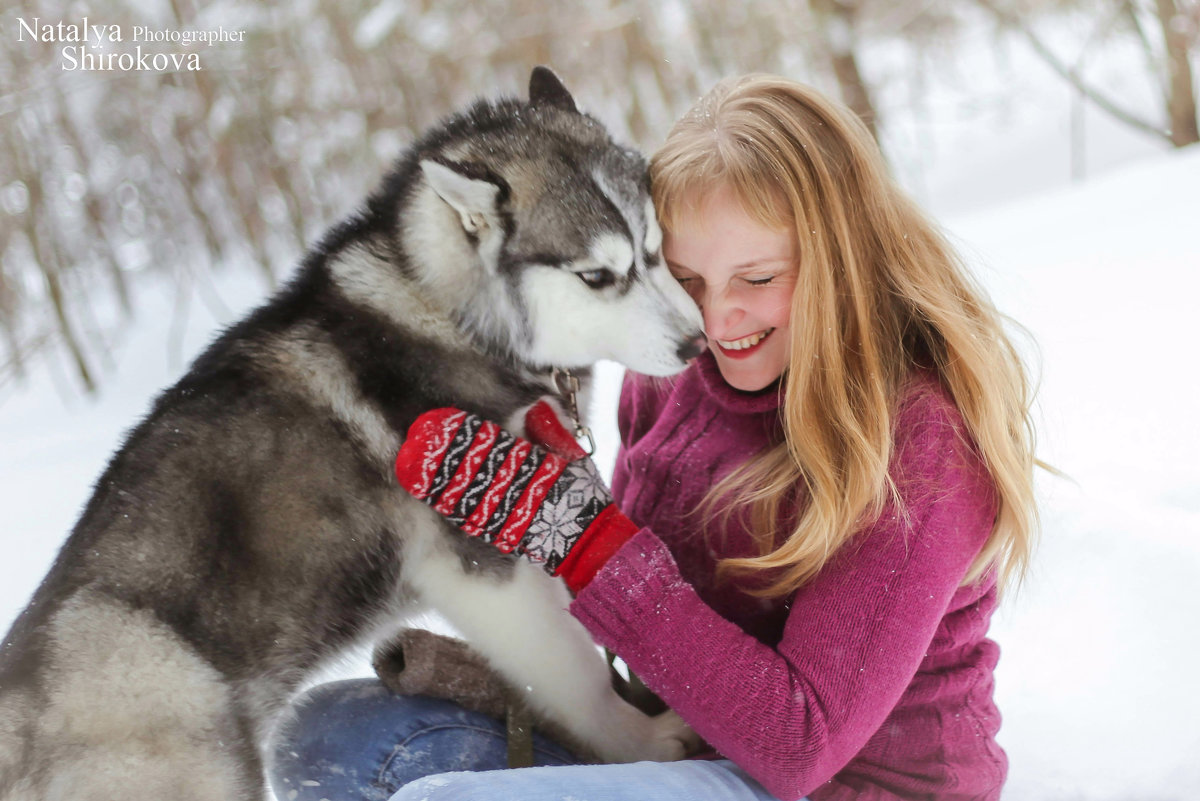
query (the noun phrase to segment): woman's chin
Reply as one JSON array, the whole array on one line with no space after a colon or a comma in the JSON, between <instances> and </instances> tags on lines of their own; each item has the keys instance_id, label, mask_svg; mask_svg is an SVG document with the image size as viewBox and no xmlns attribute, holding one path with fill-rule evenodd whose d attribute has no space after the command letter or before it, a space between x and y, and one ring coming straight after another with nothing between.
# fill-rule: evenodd
<instances>
[{"instance_id":1,"label":"woman's chin","mask_svg":"<svg viewBox=\"0 0 1200 801\"><path fill-rule=\"evenodd\" d=\"M744 392L757 392L767 388L776 382L781 374L782 370L773 370L766 366L750 365L740 362L731 362L718 356L716 360L718 368L724 381L734 389Z\"/></svg>"}]
</instances>

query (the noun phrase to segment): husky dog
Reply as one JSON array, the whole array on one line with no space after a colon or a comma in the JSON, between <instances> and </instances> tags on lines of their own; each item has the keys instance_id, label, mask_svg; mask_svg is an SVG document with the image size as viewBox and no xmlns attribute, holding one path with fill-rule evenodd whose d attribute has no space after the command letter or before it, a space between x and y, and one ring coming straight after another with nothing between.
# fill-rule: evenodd
<instances>
[{"instance_id":1,"label":"husky dog","mask_svg":"<svg viewBox=\"0 0 1200 801\"><path fill-rule=\"evenodd\" d=\"M160 397L113 458L60 555L0 650L0 800L166 800L261 799L264 789L262 745L278 713L307 676L350 646L389 635L416 609L436 608L513 684L533 688L532 704L611 761L679 758L690 732L672 712L651 719L617 698L600 657L582 627L565 612L566 590L539 570L461 533L396 486L392 463L409 424L423 411L451 404L516 428L528 406L553 392L552 369L583 371L598 358L615 359L644 374L676 373L704 347L699 312L661 263L645 162L584 113L552 72L538 67L531 76L529 101L480 102L419 139L358 214L330 231L282 292L227 331Z\"/></svg>"}]
</instances>

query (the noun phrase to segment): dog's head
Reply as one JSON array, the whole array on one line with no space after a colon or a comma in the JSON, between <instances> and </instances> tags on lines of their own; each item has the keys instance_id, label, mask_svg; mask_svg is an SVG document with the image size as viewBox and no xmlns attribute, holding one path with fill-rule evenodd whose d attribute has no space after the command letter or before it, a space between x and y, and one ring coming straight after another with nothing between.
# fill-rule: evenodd
<instances>
[{"instance_id":1,"label":"dog's head","mask_svg":"<svg viewBox=\"0 0 1200 801\"><path fill-rule=\"evenodd\" d=\"M645 374L666 375L677 372L705 346L698 309L665 268L660 251L662 237L650 199L647 166L639 152L617 145L598 121L579 111L570 93L550 70L540 67L532 72L528 101L481 103L429 134L415 149L420 181L402 222L406 251L416 262L418 277L434 295L454 309L464 329L494 350L509 353L525 363L545 367L580 367L609 358Z\"/></svg>"}]
</instances>

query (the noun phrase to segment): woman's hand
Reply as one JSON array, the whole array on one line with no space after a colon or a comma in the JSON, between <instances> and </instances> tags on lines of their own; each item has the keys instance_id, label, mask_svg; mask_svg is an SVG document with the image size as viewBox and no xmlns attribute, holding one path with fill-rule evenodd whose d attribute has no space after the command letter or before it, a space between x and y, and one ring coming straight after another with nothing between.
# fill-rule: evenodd
<instances>
[{"instance_id":1,"label":"woman's hand","mask_svg":"<svg viewBox=\"0 0 1200 801\"><path fill-rule=\"evenodd\" d=\"M516 553L542 565L549 574L562 577L573 594L580 592L605 563L638 529L614 504L609 489L591 461L561 424L549 404L540 401L528 413L525 426L537 443L510 434L492 422L451 407L425 412L413 423L396 459L396 474L400 485L469 535L479 537L506 553Z\"/></svg>"}]
</instances>

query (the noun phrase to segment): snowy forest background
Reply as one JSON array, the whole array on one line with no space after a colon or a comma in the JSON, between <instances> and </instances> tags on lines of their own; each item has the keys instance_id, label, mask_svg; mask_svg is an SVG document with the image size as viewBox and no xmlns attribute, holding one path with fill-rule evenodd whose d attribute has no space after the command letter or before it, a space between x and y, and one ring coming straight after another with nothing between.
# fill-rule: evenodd
<instances>
[{"instance_id":1,"label":"snowy forest background","mask_svg":"<svg viewBox=\"0 0 1200 801\"><path fill-rule=\"evenodd\" d=\"M585 106L626 140L651 151L677 115L720 76L747 71L775 71L810 82L845 100L870 123L900 181L946 225L999 305L1030 331L1025 350L1041 377L1042 455L1068 477L1041 477L1045 539L1029 581L1008 599L993 629L1003 650L997 690L1012 767L1007 799L1200 799L1200 696L1193 678L1200 653L1200 441L1197 298L1200 293L1200 170L1194 77L1200 65L1200 2L1193 0L791 0L733 3L716 0L589 0L570 4L518 0L304 0L289 4L172 0L78 3L20 1L0 14L0 444L0 628L6 628L39 581L122 433L213 334L285 279L307 245L363 198L402 147L429 123L480 94L522 93L532 64L551 64ZM17 18L78 24L86 14L92 23L161 29L245 31L244 41L200 47L200 72L64 71L58 43L19 41ZM604 465L611 465L617 366L601 365L593 406ZM155 52L194 52L181 44L143 44ZM127 42L105 44L107 53L134 49Z\"/></svg>"}]
</instances>

